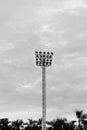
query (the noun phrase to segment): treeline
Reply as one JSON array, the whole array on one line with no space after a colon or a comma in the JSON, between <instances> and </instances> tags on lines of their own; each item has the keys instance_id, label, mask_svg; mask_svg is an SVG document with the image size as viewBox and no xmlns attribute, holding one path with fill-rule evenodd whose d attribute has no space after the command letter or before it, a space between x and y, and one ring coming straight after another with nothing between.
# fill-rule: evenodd
<instances>
[{"instance_id":1,"label":"treeline","mask_svg":"<svg viewBox=\"0 0 87 130\"><path fill-rule=\"evenodd\" d=\"M76 118L77 116L77 122L76 120L68 121L67 118L58 118L51 121L47 121L46 124L46 129L49 130L87 130L87 114L86 114L81 110L79 110L75 112ZM28 122L24 122L24 121L19 119L15 121L9 121L9 119L7 118L2 118L4 119L0 119L0 130L41 130L42 121L40 118L37 122L37 120L28 119Z\"/></svg>"}]
</instances>

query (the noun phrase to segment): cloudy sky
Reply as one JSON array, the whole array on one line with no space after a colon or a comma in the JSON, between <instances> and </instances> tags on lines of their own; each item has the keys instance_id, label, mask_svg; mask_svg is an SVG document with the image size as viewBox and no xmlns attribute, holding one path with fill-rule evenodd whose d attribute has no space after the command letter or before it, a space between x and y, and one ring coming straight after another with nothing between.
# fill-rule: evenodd
<instances>
[{"instance_id":1,"label":"cloudy sky","mask_svg":"<svg viewBox=\"0 0 87 130\"><path fill-rule=\"evenodd\" d=\"M85 0L25 0L0 0L0 117L8 117L11 119L21 118L25 119L29 118L38 119L41 115L41 68L35 65L35 50L42 51L54 51L53 62L52 67L47 68L47 113L47 120L52 119L58 117L66 117L69 119L74 119L75 117L74 111L78 109L83 109L86 113L87 103L87 42L87 1Z\"/></svg>"}]
</instances>

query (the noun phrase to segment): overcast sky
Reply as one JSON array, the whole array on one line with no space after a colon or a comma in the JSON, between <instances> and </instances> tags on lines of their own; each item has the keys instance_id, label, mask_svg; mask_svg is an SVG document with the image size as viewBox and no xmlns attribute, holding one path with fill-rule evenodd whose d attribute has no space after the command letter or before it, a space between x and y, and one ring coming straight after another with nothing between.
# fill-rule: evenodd
<instances>
[{"instance_id":1,"label":"overcast sky","mask_svg":"<svg viewBox=\"0 0 87 130\"><path fill-rule=\"evenodd\" d=\"M30 118L37 119L41 117L41 68L35 65L35 50L42 51L53 51L54 53L53 59L53 63L51 67L47 68L47 113L47 120L52 119L58 117L66 117L69 119L74 119L75 117L74 111L83 109L86 113L87 103L87 1L85 0L0 0L0 117L8 117L11 119L21 118L24 119Z\"/></svg>"}]
</instances>

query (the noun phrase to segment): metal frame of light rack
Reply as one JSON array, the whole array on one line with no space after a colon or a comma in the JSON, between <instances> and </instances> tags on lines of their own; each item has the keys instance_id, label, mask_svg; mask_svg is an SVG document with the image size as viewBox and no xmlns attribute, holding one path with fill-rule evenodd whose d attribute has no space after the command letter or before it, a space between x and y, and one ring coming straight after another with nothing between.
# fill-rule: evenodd
<instances>
[{"instance_id":1,"label":"metal frame of light rack","mask_svg":"<svg viewBox=\"0 0 87 130\"><path fill-rule=\"evenodd\" d=\"M36 65L42 67L42 130L46 130L46 67L48 67L52 65L52 60L53 52L43 52L39 51L41 52L36 51L35 53L36 59Z\"/></svg>"}]
</instances>

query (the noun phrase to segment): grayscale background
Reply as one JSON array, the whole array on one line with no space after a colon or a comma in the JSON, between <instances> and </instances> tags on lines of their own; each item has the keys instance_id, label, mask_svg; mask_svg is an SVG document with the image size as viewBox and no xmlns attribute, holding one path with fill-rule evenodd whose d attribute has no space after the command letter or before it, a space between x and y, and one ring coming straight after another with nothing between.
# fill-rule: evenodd
<instances>
[{"instance_id":1,"label":"grayscale background","mask_svg":"<svg viewBox=\"0 0 87 130\"><path fill-rule=\"evenodd\" d=\"M47 73L46 77L47 81L46 86L47 84L47 121L57 117L66 117L70 120L75 118L75 114L74 112L78 109L83 109L86 113L87 103L87 1L85 0L0 0L0 117L7 117L14 120L14 119L21 118L25 120L28 118L38 119L42 116L41 109L41 68L35 65L35 51L53 51L54 53L52 66L47 69Z\"/></svg>"}]
</instances>

